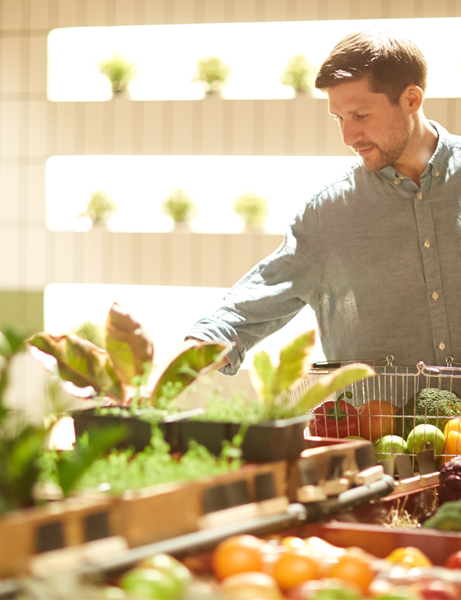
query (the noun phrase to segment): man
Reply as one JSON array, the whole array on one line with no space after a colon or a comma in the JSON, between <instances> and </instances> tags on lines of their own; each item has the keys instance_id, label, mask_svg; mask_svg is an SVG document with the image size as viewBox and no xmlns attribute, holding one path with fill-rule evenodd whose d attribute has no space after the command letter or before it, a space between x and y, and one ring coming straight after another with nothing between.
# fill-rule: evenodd
<instances>
[{"instance_id":1,"label":"man","mask_svg":"<svg viewBox=\"0 0 461 600\"><path fill-rule=\"evenodd\" d=\"M234 345L222 372L235 375L249 349L287 323L308 303L315 310L325 355L328 360L353 360L394 356L394 365L414 367L421 359L428 365L445 365L448 357L461 361L461 138L451 135L439 125L426 119L422 106L426 87L427 63L420 49L410 41L391 32L362 31L348 36L335 47L320 69L314 85L327 92L330 113L337 119L344 143L360 156L354 167L307 202L288 229L283 246L256 266L228 292L220 309L195 324L188 334L187 346L197 340L217 340Z\"/></svg>"}]
</instances>

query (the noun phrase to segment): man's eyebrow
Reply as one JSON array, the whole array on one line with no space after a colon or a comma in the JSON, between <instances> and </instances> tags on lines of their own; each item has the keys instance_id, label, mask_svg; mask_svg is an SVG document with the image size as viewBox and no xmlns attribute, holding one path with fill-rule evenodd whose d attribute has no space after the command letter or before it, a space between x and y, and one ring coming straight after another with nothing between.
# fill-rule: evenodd
<instances>
[{"instance_id":1,"label":"man's eyebrow","mask_svg":"<svg viewBox=\"0 0 461 600\"><path fill-rule=\"evenodd\" d=\"M353 110L351 110L342 114L355 114L363 112L366 112L370 110L370 106L364 105L362 106L357 108ZM342 116L337 113L336 113L329 109L329 114L333 116Z\"/></svg>"}]
</instances>

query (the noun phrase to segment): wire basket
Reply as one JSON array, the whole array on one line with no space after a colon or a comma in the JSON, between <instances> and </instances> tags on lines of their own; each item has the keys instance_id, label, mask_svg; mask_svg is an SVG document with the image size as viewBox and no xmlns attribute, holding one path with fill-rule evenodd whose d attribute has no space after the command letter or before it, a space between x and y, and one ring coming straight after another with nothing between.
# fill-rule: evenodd
<instances>
[{"instance_id":1,"label":"wire basket","mask_svg":"<svg viewBox=\"0 0 461 600\"><path fill-rule=\"evenodd\" d=\"M369 364L377 375L359 381L336 392L326 400L336 402L341 397L358 410L358 419L353 415L346 415L339 431L339 422L328 415L327 410L332 408L332 404L323 404L315 409L317 423L321 423L319 430L324 428L326 437L362 436L374 441L387 435L397 435L407 441L410 433L417 425L433 425L439 429L442 435L448 422L461 416L461 366L455 366L450 356L446 366L426 366L422 361L413 368L393 366L393 356L388 356L384 359L315 363L292 394L293 403L298 398L322 377L344 365L359 362ZM437 468L461 452L461 419L459 425L459 448L456 440L452 437L452 444L442 444L442 437L437 434L435 441L438 446L435 455ZM418 453L421 448L428 448L432 440L429 430L426 438L426 428L422 428L418 436L412 440L413 451L408 453L411 459L414 470L418 470ZM377 454L377 462L400 454L392 444L390 452ZM311 420L308 435L322 435L316 432L315 423ZM374 408L367 410L361 411L360 406L371 402ZM418 410L414 400L418 396ZM454 429L458 435L458 422ZM322 406L328 407L322 412Z\"/></svg>"}]
</instances>

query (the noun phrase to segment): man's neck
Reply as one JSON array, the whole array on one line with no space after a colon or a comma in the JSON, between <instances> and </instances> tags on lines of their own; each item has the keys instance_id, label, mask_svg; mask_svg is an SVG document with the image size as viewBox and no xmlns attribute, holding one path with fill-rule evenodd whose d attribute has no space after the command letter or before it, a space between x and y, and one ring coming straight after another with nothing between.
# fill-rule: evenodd
<instances>
[{"instance_id":1,"label":"man's neck","mask_svg":"<svg viewBox=\"0 0 461 600\"><path fill-rule=\"evenodd\" d=\"M415 121L412 133L406 149L404 153L392 166L403 175L409 177L419 186L420 184L420 177L426 168L437 146L438 134L426 118L421 115Z\"/></svg>"}]
</instances>

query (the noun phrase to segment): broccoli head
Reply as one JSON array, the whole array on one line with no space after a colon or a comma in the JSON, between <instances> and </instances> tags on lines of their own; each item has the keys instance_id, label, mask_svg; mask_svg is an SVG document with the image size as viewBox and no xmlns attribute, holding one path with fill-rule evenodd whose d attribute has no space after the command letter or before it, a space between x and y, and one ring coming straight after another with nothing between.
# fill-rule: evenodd
<instances>
[{"instance_id":1,"label":"broccoli head","mask_svg":"<svg viewBox=\"0 0 461 600\"><path fill-rule=\"evenodd\" d=\"M424 527L428 527L448 531L461 531L461 500L456 501L449 501L444 503L433 516L424 521L422 525Z\"/></svg>"},{"instance_id":2,"label":"broccoli head","mask_svg":"<svg viewBox=\"0 0 461 600\"><path fill-rule=\"evenodd\" d=\"M458 395L451 391L435 388L426 388L419 391L417 395L411 398L405 406L400 408L397 413L397 434L406 440L412 429L418 425L423 424L429 424L437 426L442 432L446 423L450 418L454 418L461 415L461 400Z\"/></svg>"}]
</instances>

